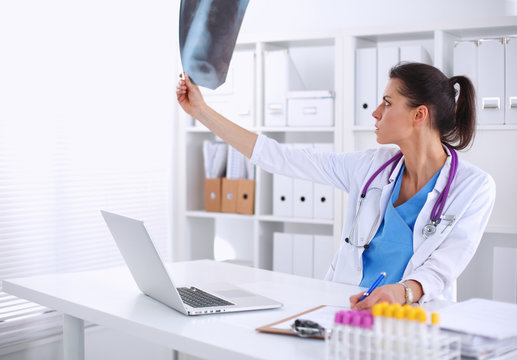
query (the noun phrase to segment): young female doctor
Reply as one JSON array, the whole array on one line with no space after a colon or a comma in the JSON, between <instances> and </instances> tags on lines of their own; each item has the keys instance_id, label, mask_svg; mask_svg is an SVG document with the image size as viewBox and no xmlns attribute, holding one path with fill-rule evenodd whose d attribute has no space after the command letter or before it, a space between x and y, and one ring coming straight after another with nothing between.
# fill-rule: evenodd
<instances>
[{"instance_id":1,"label":"young female doctor","mask_svg":"<svg viewBox=\"0 0 517 360\"><path fill-rule=\"evenodd\" d=\"M455 151L468 147L474 135L475 123L474 90L470 80L460 75L449 78L432 66L416 63L407 63L393 68L381 103L373 113L377 142L381 144L394 144L398 147L382 147L376 150L347 153L317 153L310 149L297 149L280 146L275 140L248 131L231 122L206 105L197 86L192 84L187 74L177 85L177 100L185 111L266 171L336 186L349 194L341 245L326 276L327 280L369 287L383 271L387 274L382 286L376 288L368 297L359 302L362 293L350 297L351 306L358 309L368 309L378 302L403 303L424 302L439 298L452 299L454 282L474 255L492 210L495 198L495 183L491 177L479 169L459 159Z\"/></svg>"}]
</instances>

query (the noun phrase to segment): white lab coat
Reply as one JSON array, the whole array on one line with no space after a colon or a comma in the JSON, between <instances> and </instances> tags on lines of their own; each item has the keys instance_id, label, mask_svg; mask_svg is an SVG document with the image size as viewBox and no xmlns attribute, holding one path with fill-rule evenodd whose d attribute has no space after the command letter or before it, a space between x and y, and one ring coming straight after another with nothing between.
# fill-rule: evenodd
<instances>
[{"instance_id":1,"label":"white lab coat","mask_svg":"<svg viewBox=\"0 0 517 360\"><path fill-rule=\"evenodd\" d=\"M416 220L413 237L413 254L404 272L402 281L412 279L418 281L422 286L424 294L419 303L435 299L455 300L453 287L457 278L465 268L474 255L487 223L495 201L495 184L492 177L469 163L459 160L457 173L451 185L442 215L452 215L456 219L452 222L443 220L437 225L435 234L424 240L422 233L423 227L430 221L430 214L437 198L445 186L449 177L451 162L450 153L434 186ZM280 145L274 140L259 134L251 159L252 162L269 172L305 179L320 183L333 185L349 193L349 197L340 247L326 276L327 280L356 285L362 280L362 253L365 249L352 246L343 241L349 234L352 223L356 214L361 191L368 180L379 167L396 154L397 148L385 147L375 150L346 153L316 153L311 148L297 149ZM390 177L391 165L378 175L372 183L362 205L358 223L351 239L352 244L363 244L373 237L381 223L397 177L405 158L401 158Z\"/></svg>"}]
</instances>

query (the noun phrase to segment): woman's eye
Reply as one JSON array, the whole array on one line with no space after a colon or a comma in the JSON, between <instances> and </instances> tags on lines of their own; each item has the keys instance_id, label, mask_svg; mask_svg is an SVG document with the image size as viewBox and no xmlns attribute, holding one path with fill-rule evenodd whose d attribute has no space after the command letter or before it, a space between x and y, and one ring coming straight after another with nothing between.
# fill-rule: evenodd
<instances>
[{"instance_id":1,"label":"woman's eye","mask_svg":"<svg viewBox=\"0 0 517 360\"><path fill-rule=\"evenodd\" d=\"M384 101L384 106L388 106L391 105L388 101Z\"/></svg>"}]
</instances>

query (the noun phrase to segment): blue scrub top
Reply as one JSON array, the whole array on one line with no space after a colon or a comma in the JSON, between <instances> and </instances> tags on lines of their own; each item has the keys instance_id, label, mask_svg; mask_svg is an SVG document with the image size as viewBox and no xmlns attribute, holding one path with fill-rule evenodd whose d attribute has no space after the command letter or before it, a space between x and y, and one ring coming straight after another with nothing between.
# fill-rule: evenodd
<instances>
[{"instance_id":1,"label":"blue scrub top","mask_svg":"<svg viewBox=\"0 0 517 360\"><path fill-rule=\"evenodd\" d=\"M428 193L434 189L441 168L422 189L409 200L395 208L393 205L397 200L399 195L401 185L402 175L405 169L405 165L403 165L397 177L392 195L385 212L383 220L375 236L370 243L368 248L363 253L363 277L360 286L368 288L375 282L381 272L386 272L386 277L380 285L395 283L399 282L402 278L405 269L409 261L413 254L413 231L416 220L427 198Z\"/></svg>"}]
</instances>

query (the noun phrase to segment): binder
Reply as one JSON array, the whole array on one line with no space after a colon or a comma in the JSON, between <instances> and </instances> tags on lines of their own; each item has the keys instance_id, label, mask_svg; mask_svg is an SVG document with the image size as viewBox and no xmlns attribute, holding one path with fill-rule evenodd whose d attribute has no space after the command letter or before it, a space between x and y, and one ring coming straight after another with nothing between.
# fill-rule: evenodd
<instances>
[{"instance_id":1,"label":"binder","mask_svg":"<svg viewBox=\"0 0 517 360\"><path fill-rule=\"evenodd\" d=\"M400 62L415 62L427 64L432 66L432 61L431 57L427 51L423 46L419 45L410 45L406 46L400 46Z\"/></svg>"},{"instance_id":2,"label":"binder","mask_svg":"<svg viewBox=\"0 0 517 360\"><path fill-rule=\"evenodd\" d=\"M295 178L293 181L293 216L296 217L313 218L313 196L314 190L312 181ZM301 149L314 146L311 144L295 144L294 147Z\"/></svg>"},{"instance_id":3,"label":"binder","mask_svg":"<svg viewBox=\"0 0 517 360\"><path fill-rule=\"evenodd\" d=\"M379 47L377 50L377 102L380 103L382 98L384 94L385 89L389 80L389 73L392 67L398 64L400 60L399 47Z\"/></svg>"},{"instance_id":4,"label":"binder","mask_svg":"<svg viewBox=\"0 0 517 360\"><path fill-rule=\"evenodd\" d=\"M324 279L327 272L333 260L334 252L333 237L324 235L314 235L314 244L313 267L313 277L317 279Z\"/></svg>"},{"instance_id":5,"label":"binder","mask_svg":"<svg viewBox=\"0 0 517 360\"><path fill-rule=\"evenodd\" d=\"M240 51L234 53L232 59L234 70L234 74L233 78L234 84L234 91L233 102L236 117L231 120L244 127L252 127L254 124L254 114L255 80L255 51Z\"/></svg>"},{"instance_id":6,"label":"binder","mask_svg":"<svg viewBox=\"0 0 517 360\"><path fill-rule=\"evenodd\" d=\"M334 219L334 190L333 186L316 183L314 183L313 187L314 191L313 198L313 212L314 218L325 219ZM332 143L318 143L314 145L315 151L320 152L332 152L334 147Z\"/></svg>"},{"instance_id":7,"label":"binder","mask_svg":"<svg viewBox=\"0 0 517 360\"><path fill-rule=\"evenodd\" d=\"M237 202L238 184L239 180L235 179L231 179L223 178L222 181L221 211L225 213L237 213Z\"/></svg>"},{"instance_id":8,"label":"binder","mask_svg":"<svg viewBox=\"0 0 517 360\"><path fill-rule=\"evenodd\" d=\"M504 124L504 90L505 86L504 81L504 63L505 59L504 50L504 46L500 39L493 39L489 40L480 40L477 47L478 55L478 96L477 100L478 108L478 123L483 124Z\"/></svg>"},{"instance_id":9,"label":"binder","mask_svg":"<svg viewBox=\"0 0 517 360\"><path fill-rule=\"evenodd\" d=\"M282 216L293 217L293 179L284 175L274 174L273 177L273 215Z\"/></svg>"},{"instance_id":10,"label":"binder","mask_svg":"<svg viewBox=\"0 0 517 360\"><path fill-rule=\"evenodd\" d=\"M293 234L293 274L296 275L308 277L313 277L313 235L299 234Z\"/></svg>"},{"instance_id":11,"label":"binder","mask_svg":"<svg viewBox=\"0 0 517 360\"><path fill-rule=\"evenodd\" d=\"M292 274L293 272L293 235L291 234L277 232L273 234L273 271L275 271Z\"/></svg>"},{"instance_id":12,"label":"binder","mask_svg":"<svg viewBox=\"0 0 517 360\"><path fill-rule=\"evenodd\" d=\"M517 37L512 38L508 38L505 51L506 57L505 80L506 86L505 97L506 101L505 112L505 124L517 124Z\"/></svg>"},{"instance_id":13,"label":"binder","mask_svg":"<svg viewBox=\"0 0 517 360\"><path fill-rule=\"evenodd\" d=\"M264 54L264 125L274 127L286 126L287 122L287 102L286 95L289 90L296 90L304 88L303 83L294 66L291 60L287 49L281 49L283 50L267 51Z\"/></svg>"},{"instance_id":14,"label":"binder","mask_svg":"<svg viewBox=\"0 0 517 360\"><path fill-rule=\"evenodd\" d=\"M222 178L215 178L211 179L207 178L205 181L205 210L208 212L220 212L222 203L221 201L222 183Z\"/></svg>"},{"instance_id":15,"label":"binder","mask_svg":"<svg viewBox=\"0 0 517 360\"><path fill-rule=\"evenodd\" d=\"M214 90L201 87L206 103L216 111L236 123L244 127L253 127L254 119L255 59L255 55L254 51L236 51L232 56L227 75L226 81L221 86ZM204 127L197 121L196 126Z\"/></svg>"},{"instance_id":16,"label":"binder","mask_svg":"<svg viewBox=\"0 0 517 360\"><path fill-rule=\"evenodd\" d=\"M456 43L453 50L453 75L460 75L468 77L472 82L477 91L478 84L477 86L477 45L475 41L462 41Z\"/></svg>"},{"instance_id":17,"label":"binder","mask_svg":"<svg viewBox=\"0 0 517 360\"><path fill-rule=\"evenodd\" d=\"M287 117L286 112L286 94L288 90L288 63L287 59L288 55L288 50L280 50L278 51L265 51L264 56L264 125L273 127L277 126L286 126Z\"/></svg>"},{"instance_id":18,"label":"binder","mask_svg":"<svg viewBox=\"0 0 517 360\"><path fill-rule=\"evenodd\" d=\"M355 91L356 96L355 101L355 109L356 125L373 126L374 122L372 114L380 100L377 101L377 48L363 48L361 49L356 49L356 68Z\"/></svg>"},{"instance_id":19,"label":"binder","mask_svg":"<svg viewBox=\"0 0 517 360\"><path fill-rule=\"evenodd\" d=\"M239 179L238 182L237 197L236 212L240 214L247 214L249 215L254 214L255 184L255 180L245 179Z\"/></svg>"}]
</instances>

